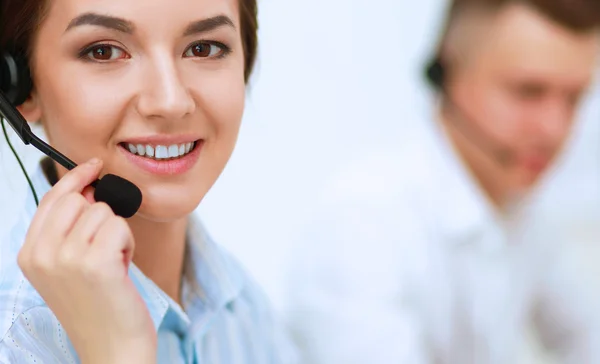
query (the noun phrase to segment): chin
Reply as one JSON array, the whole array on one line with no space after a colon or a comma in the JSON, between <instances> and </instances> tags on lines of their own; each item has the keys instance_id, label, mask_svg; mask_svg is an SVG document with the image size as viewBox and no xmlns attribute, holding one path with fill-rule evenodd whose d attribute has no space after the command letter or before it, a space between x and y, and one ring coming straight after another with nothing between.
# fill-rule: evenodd
<instances>
[{"instance_id":1,"label":"chin","mask_svg":"<svg viewBox=\"0 0 600 364\"><path fill-rule=\"evenodd\" d=\"M135 216L136 218L154 222L159 223L167 223L179 221L182 219L186 218L193 213L195 209L183 210L185 209L180 209L177 211L173 211L167 212L162 209L143 209L141 208Z\"/></svg>"},{"instance_id":2,"label":"chin","mask_svg":"<svg viewBox=\"0 0 600 364\"><path fill-rule=\"evenodd\" d=\"M535 173L531 172L529 173L525 173L521 174L518 178L518 183L517 185L518 189L527 191L533 188L538 184L541 179L542 174L540 173Z\"/></svg>"},{"instance_id":3,"label":"chin","mask_svg":"<svg viewBox=\"0 0 600 364\"><path fill-rule=\"evenodd\" d=\"M211 178L199 178L191 174L176 181L144 181L133 178L131 179L142 190L142 203L138 212L135 216L142 219L157 222L173 222L185 218L195 211L214 182Z\"/></svg>"},{"instance_id":4,"label":"chin","mask_svg":"<svg viewBox=\"0 0 600 364\"><path fill-rule=\"evenodd\" d=\"M174 222L186 218L196 210L200 202L201 198L196 199L191 196L174 196L170 198L166 197L158 198L150 196L144 198L139 211L135 216L142 219L160 223Z\"/></svg>"}]
</instances>

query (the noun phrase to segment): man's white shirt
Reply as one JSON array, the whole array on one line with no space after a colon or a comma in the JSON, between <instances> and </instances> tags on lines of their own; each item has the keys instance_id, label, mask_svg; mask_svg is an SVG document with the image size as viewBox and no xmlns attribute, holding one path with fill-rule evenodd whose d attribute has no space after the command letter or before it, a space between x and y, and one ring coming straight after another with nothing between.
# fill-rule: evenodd
<instances>
[{"instance_id":1,"label":"man's white shirt","mask_svg":"<svg viewBox=\"0 0 600 364\"><path fill-rule=\"evenodd\" d=\"M561 237L552 229L551 222L539 216L529 217L526 208L516 221L504 221L486 199L438 126L432 125L416 129L402 144L372 152L337 172L329 182L315 209L314 220L299 240L291 270L289 320L299 342L306 354L305 363L358 363L469 364L532 363L525 353L531 327L541 329L544 343L554 346L566 363L600 363L600 341L596 340L600 324L597 294L584 291L585 287L577 284L577 273L571 261L561 260Z\"/></svg>"}]
</instances>

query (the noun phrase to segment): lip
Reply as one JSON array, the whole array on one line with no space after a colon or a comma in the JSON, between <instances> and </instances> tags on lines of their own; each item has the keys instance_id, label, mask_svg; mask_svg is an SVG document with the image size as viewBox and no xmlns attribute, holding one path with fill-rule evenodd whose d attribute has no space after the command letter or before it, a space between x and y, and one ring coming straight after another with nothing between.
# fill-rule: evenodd
<instances>
[{"instance_id":1,"label":"lip","mask_svg":"<svg viewBox=\"0 0 600 364\"><path fill-rule=\"evenodd\" d=\"M184 156L180 158L169 160L155 160L132 154L120 143L118 147L128 160L137 167L146 172L156 175L163 175L167 176L172 175L178 175L183 174L190 170L195 164L199 157L204 144L204 140L197 140L194 149ZM166 143L163 137L157 144L162 145ZM140 144L154 144L150 141L146 141L144 142L140 142ZM172 144L186 143L182 141L178 143L177 142L169 141Z\"/></svg>"},{"instance_id":2,"label":"lip","mask_svg":"<svg viewBox=\"0 0 600 364\"><path fill-rule=\"evenodd\" d=\"M138 137L125 140L121 141L121 143L128 143L136 145L138 144L161 145L167 146L175 144L182 144L186 143L195 142L203 138L200 136L186 134L188 135L155 135L142 137Z\"/></svg>"}]
</instances>

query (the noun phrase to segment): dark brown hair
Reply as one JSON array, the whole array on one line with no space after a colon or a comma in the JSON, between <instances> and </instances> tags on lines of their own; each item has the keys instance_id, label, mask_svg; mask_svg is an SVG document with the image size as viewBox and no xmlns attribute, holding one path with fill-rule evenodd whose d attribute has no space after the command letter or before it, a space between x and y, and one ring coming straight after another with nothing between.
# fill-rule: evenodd
<instances>
[{"instance_id":1,"label":"dark brown hair","mask_svg":"<svg viewBox=\"0 0 600 364\"><path fill-rule=\"evenodd\" d=\"M477 7L494 11L510 4L524 4L532 7L564 27L577 32L588 32L600 27L600 0L454 0L451 7L449 18L451 19L466 9Z\"/></svg>"},{"instance_id":2,"label":"dark brown hair","mask_svg":"<svg viewBox=\"0 0 600 364\"><path fill-rule=\"evenodd\" d=\"M13 48L19 49L30 55L31 46L45 15L47 6L50 0L0 0L0 49ZM256 61L258 42L258 37L257 0L238 0L240 12L240 28L245 62L244 73L245 82L248 82Z\"/></svg>"}]
</instances>

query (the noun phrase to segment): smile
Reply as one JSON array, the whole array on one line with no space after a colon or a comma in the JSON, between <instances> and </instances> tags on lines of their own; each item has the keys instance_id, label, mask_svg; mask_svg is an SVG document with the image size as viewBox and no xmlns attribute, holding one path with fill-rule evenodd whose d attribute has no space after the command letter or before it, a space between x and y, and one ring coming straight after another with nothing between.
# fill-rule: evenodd
<instances>
[{"instance_id":1,"label":"smile","mask_svg":"<svg viewBox=\"0 0 600 364\"><path fill-rule=\"evenodd\" d=\"M205 141L201 139L193 142L189 142L173 144L148 142L144 143L139 141L135 142L127 142L119 143L119 149L133 166L153 175L178 175L186 173L194 167L200 156Z\"/></svg>"},{"instance_id":2,"label":"smile","mask_svg":"<svg viewBox=\"0 0 600 364\"><path fill-rule=\"evenodd\" d=\"M171 160L180 158L190 153L195 149L197 142L192 142L188 143L167 145L161 145L141 144L121 143L122 147L128 150L132 154L155 160Z\"/></svg>"}]
</instances>

